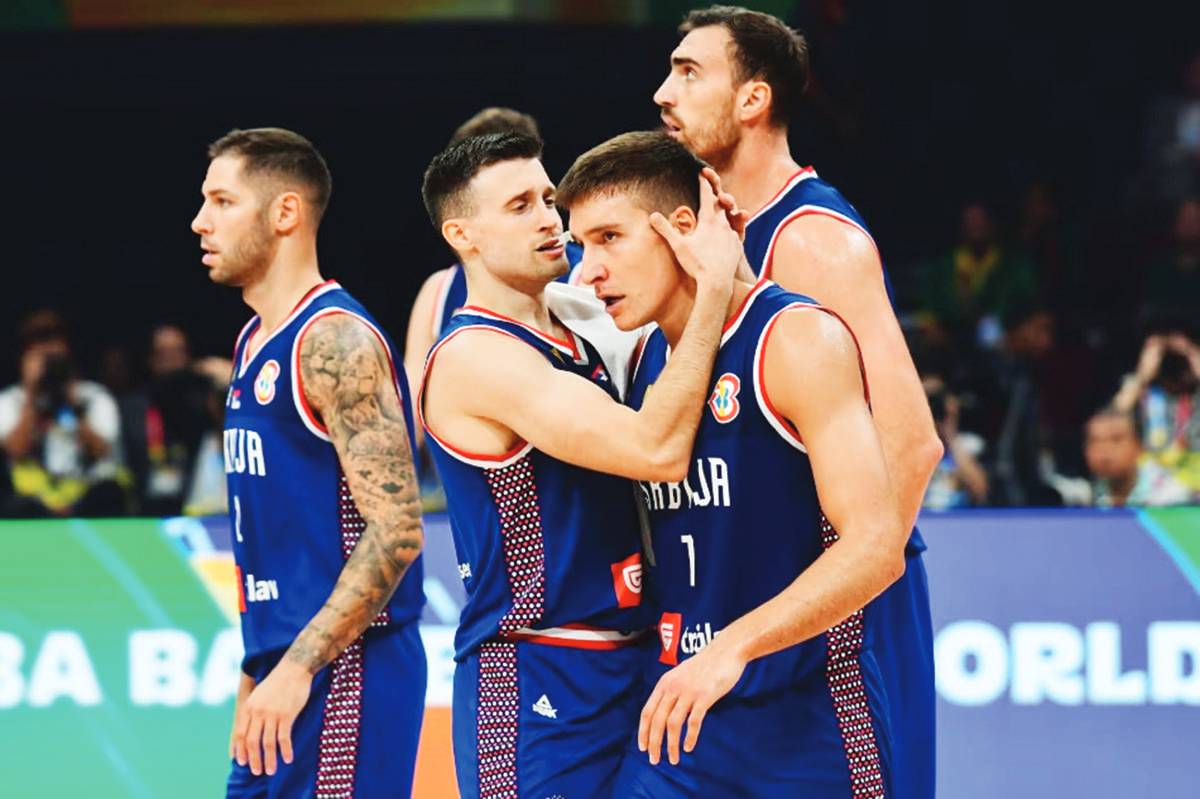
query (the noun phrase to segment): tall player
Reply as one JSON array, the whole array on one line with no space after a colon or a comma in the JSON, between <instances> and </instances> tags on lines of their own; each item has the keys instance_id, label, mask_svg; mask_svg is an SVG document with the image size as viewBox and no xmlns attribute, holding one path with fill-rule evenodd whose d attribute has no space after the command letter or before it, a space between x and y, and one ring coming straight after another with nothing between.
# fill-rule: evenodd
<instances>
[{"instance_id":1,"label":"tall player","mask_svg":"<svg viewBox=\"0 0 1200 799\"><path fill-rule=\"evenodd\" d=\"M788 120L808 81L808 55L806 41L773 16L736 7L716 6L689 13L680 28L682 40L671 55L670 72L654 96L669 134L718 170L726 189L747 209L758 209L747 225L744 245L753 270L786 288L812 295L844 317L859 339L872 394L874 416L906 524L907 566L904 577L876 603L876 612L885 617L884 634L893 644L880 646L896 727L910 732L895 755L897 795L920 799L934 794L934 697L932 635L926 574L920 554L926 547L914 525L925 490L942 450L922 388L891 306L887 280L876 245L857 211L810 167L800 168L788 148Z\"/></svg>"},{"instance_id":2,"label":"tall player","mask_svg":"<svg viewBox=\"0 0 1200 799\"><path fill-rule=\"evenodd\" d=\"M614 792L620 797L879 797L886 794L892 733L888 726L889 700L873 647L880 619L862 609L904 571L900 514L870 411L856 343L841 319L815 302L763 280L735 285L689 470L682 480L640 483L652 530L652 565L647 578L660 609L659 644L647 662L653 687L642 714L637 743L650 756L629 754ZM646 339L627 400L641 408L661 391L661 378L677 356L682 323L694 307L695 285L682 269L697 251L687 235L696 223L696 180L704 163L662 133L631 133L616 137L579 157L560 184L560 203L570 210L571 233L584 244L583 277L606 304L619 329L634 330L653 320L659 326ZM659 765L663 734L672 766ZM657 246L660 229L673 249Z\"/></svg>"},{"instance_id":3,"label":"tall player","mask_svg":"<svg viewBox=\"0 0 1200 799\"><path fill-rule=\"evenodd\" d=\"M233 378L226 405L224 438L245 655L230 745L233 764L227 790L228 797L393 797L410 795L426 685L426 663L417 623L423 602L420 552L424 541L410 444L412 429L407 381L389 340L364 308L335 282L322 280L317 261L317 230L332 188L324 160L308 140L288 130L234 130L211 145L202 206L193 222L212 281L237 288L256 314L236 338Z\"/></svg>"},{"instance_id":4,"label":"tall player","mask_svg":"<svg viewBox=\"0 0 1200 799\"><path fill-rule=\"evenodd\" d=\"M435 272L426 279L418 293L410 312L405 345L405 369L412 379L419 378L427 353L449 324L454 313L466 303L467 283L462 264L456 263ZM534 117L510 108L488 107L479 111L456 129L448 144L454 144L471 137L496 133L514 132L540 139L539 127ZM572 268L579 262L580 250L573 242L568 242L566 255ZM569 282L571 272L558 279ZM417 430L418 441L423 433Z\"/></svg>"},{"instance_id":5,"label":"tall player","mask_svg":"<svg viewBox=\"0 0 1200 799\"><path fill-rule=\"evenodd\" d=\"M640 708L639 650L632 645L651 620L641 607L641 544L631 484L624 478L679 479L684 475L737 265L745 262L739 239L707 184L701 224L692 235L706 258L695 266L695 304L686 318L670 365L660 376L655 393L638 413L619 403L612 373L590 343L563 326L546 305L545 288L567 268L554 187L542 167L540 139L512 133L471 138L450 146L430 162L422 190L431 218L466 269L469 300L428 355L419 409L446 491L459 568L468 596L457 634L453 712L455 758L459 789L465 797L607 797Z\"/></svg>"}]
</instances>

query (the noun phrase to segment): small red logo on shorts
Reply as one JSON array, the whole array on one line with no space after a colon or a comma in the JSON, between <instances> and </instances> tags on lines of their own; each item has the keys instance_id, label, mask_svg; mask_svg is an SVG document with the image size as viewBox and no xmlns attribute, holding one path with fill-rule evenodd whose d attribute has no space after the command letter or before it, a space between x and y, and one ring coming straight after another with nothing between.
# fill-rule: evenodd
<instances>
[{"instance_id":1,"label":"small red logo on shorts","mask_svg":"<svg viewBox=\"0 0 1200 799\"><path fill-rule=\"evenodd\" d=\"M642 588L642 566L640 553L635 553L627 558L611 565L614 588L618 606L622 608L633 607L640 605Z\"/></svg>"},{"instance_id":2,"label":"small red logo on shorts","mask_svg":"<svg viewBox=\"0 0 1200 799\"><path fill-rule=\"evenodd\" d=\"M662 647L662 651L659 658L660 662L669 665L678 665L678 652L682 622L682 616L678 613L669 613L663 612L658 627L658 631Z\"/></svg>"}]
</instances>

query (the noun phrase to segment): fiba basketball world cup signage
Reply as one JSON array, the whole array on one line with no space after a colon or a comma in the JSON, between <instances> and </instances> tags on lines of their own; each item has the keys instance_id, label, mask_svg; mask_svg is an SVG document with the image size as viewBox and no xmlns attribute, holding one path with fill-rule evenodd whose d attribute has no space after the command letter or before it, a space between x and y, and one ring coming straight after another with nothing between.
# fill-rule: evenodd
<instances>
[{"instance_id":1,"label":"fiba basketball world cup signage","mask_svg":"<svg viewBox=\"0 0 1200 799\"><path fill-rule=\"evenodd\" d=\"M938 796L950 799L1200 796L1194 762L1200 729L1200 508L1150 513L1039 511L954 513L922 517L934 617L938 704ZM201 797L220 793L228 764L226 747L241 658L237 579L230 548L235 526L224 519L0 522L0 707L2 796ZM454 625L463 602L462 580L444 515L426 517L426 609L421 628L429 662L425 750L418 774L434 775L417 795L434 799L453 796L448 736ZM659 626L671 651L703 647L718 630L677 622ZM639 557L613 565L614 591L626 602L635 602L643 586ZM70 768L60 768L62 742L70 742ZM269 602L270 588L255 578L254 593Z\"/></svg>"},{"instance_id":2,"label":"fiba basketball world cup signage","mask_svg":"<svg viewBox=\"0 0 1200 799\"><path fill-rule=\"evenodd\" d=\"M926 518L921 526L930 544L927 561L934 603L935 649L939 703L939 795L953 797L1072 796L1111 797L1200 795L1194 764L1200 721L1200 516L1196 509L1137 514L1133 512L1028 512L949 514Z\"/></svg>"}]
</instances>

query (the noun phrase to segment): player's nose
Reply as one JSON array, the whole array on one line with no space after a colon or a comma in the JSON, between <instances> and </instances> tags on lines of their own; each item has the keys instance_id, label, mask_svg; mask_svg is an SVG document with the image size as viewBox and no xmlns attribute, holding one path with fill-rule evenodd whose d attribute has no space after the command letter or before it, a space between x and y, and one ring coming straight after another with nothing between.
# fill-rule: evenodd
<instances>
[{"instance_id":1,"label":"player's nose","mask_svg":"<svg viewBox=\"0 0 1200 799\"><path fill-rule=\"evenodd\" d=\"M562 228L562 218L556 206L550 205L542 205L542 212L539 220L540 224L540 230L556 233L561 232Z\"/></svg>"},{"instance_id":2,"label":"player's nose","mask_svg":"<svg viewBox=\"0 0 1200 799\"><path fill-rule=\"evenodd\" d=\"M669 74L660 85L653 95L653 102L660 107L665 108L675 105L674 93L671 87L671 75Z\"/></svg>"},{"instance_id":3,"label":"player's nose","mask_svg":"<svg viewBox=\"0 0 1200 799\"><path fill-rule=\"evenodd\" d=\"M580 274L579 279L585 285L594 287L595 284L607 277L607 272L601 263L599 257L595 254L595 247L590 250L585 248L582 259L580 263Z\"/></svg>"},{"instance_id":4,"label":"player's nose","mask_svg":"<svg viewBox=\"0 0 1200 799\"><path fill-rule=\"evenodd\" d=\"M191 222L191 230L198 235L202 235L206 233L211 232L211 228L208 223L202 208L196 215Z\"/></svg>"}]
</instances>

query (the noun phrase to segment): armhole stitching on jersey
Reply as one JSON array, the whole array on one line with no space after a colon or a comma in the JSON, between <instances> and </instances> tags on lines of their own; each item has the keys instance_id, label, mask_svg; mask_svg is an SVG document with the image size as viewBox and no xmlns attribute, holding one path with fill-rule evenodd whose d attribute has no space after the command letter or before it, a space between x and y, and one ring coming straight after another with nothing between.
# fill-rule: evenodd
<instances>
[{"instance_id":1,"label":"armhole stitching on jersey","mask_svg":"<svg viewBox=\"0 0 1200 799\"><path fill-rule=\"evenodd\" d=\"M797 432L792 432L790 423L772 405L767 394L763 369L767 340L775 324L781 315L789 310L808 309L817 310L835 318L846 330L850 335L855 347L861 382L863 386L864 399L870 411L871 405L870 392L861 347L853 330L845 320L835 311L818 303L794 302L775 312L764 328L755 350L752 375L756 397L761 411L768 422L790 445L807 454L807 449Z\"/></svg>"},{"instance_id":2,"label":"armhole stitching on jersey","mask_svg":"<svg viewBox=\"0 0 1200 799\"><path fill-rule=\"evenodd\" d=\"M450 456L466 464L489 470L505 468L520 460L532 450L532 444L518 437L516 447L498 456L479 453L472 453L458 448L441 438L430 426L424 415L424 396L430 372L439 349L461 332L479 329L493 332L508 336L523 343L527 343L514 334L491 325L465 325L457 329L435 344L428 354L423 371L418 396L415 401L418 421L431 439Z\"/></svg>"},{"instance_id":3,"label":"armhole stitching on jersey","mask_svg":"<svg viewBox=\"0 0 1200 799\"><path fill-rule=\"evenodd\" d=\"M828 217L849 225L864 234L871 243L882 265L882 258L877 245L872 235L863 227L850 218L831 209L814 205L803 205L789 213L776 227L771 237L763 264L759 273L759 278L769 278L772 270L775 247L784 229L793 222L804 216L811 215L819 215Z\"/></svg>"}]
</instances>

